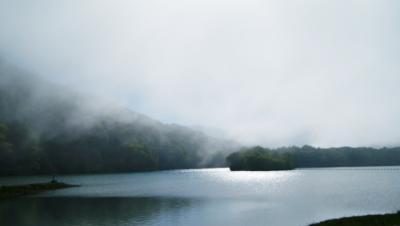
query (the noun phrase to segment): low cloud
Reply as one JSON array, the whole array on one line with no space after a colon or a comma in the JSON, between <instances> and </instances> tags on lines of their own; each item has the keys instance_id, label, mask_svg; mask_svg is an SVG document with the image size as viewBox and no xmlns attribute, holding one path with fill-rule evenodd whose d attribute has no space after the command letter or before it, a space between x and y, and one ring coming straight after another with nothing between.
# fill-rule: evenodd
<instances>
[{"instance_id":1,"label":"low cloud","mask_svg":"<svg viewBox=\"0 0 400 226\"><path fill-rule=\"evenodd\" d=\"M363 145L383 146L400 144L400 107L398 103L400 76L400 45L399 2L374 0L326 1L315 0L293 1L224 0L218 1L177 0L169 1L154 0L144 1L77 1L53 2L49 0L29 1L3 0L0 4L0 53L3 60L54 82L116 101L134 110L165 122L216 128L228 136L246 144L259 144L271 146L312 144L320 146Z\"/></svg>"}]
</instances>

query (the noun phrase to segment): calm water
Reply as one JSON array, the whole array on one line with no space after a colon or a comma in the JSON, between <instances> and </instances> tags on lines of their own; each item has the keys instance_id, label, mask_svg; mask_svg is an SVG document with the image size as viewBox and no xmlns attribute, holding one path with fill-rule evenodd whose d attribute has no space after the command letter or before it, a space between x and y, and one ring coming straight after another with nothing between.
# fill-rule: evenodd
<instances>
[{"instance_id":1,"label":"calm water","mask_svg":"<svg viewBox=\"0 0 400 226\"><path fill-rule=\"evenodd\" d=\"M273 226L303 226L323 219L354 215L400 211L400 167L367 167L365 168L332 168L271 172L231 172L227 169L181 170L146 173L70 176L59 177L58 179L68 183L81 184L82 187L53 191L41 195L0 202L0 225L19 226L23 225L52 226L62 225L75 226L122 226L133 225L148 226L159 225L230 226L268 225ZM49 181L44 177L0 178L0 184L12 184Z\"/></svg>"}]
</instances>

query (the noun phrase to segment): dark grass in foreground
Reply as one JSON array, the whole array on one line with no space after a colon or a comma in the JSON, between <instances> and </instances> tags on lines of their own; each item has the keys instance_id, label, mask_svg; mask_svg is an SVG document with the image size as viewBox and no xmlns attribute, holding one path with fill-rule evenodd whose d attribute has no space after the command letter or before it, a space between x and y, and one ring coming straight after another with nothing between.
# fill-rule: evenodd
<instances>
[{"instance_id":1,"label":"dark grass in foreground","mask_svg":"<svg viewBox=\"0 0 400 226\"><path fill-rule=\"evenodd\" d=\"M319 223L312 224L309 226L400 226L400 210L396 213L387 214L371 215L361 216L347 217L343 218L324 221Z\"/></svg>"},{"instance_id":2,"label":"dark grass in foreground","mask_svg":"<svg viewBox=\"0 0 400 226\"><path fill-rule=\"evenodd\" d=\"M46 191L60 189L80 186L78 185L72 185L64 183L58 182L50 182L48 183L40 183L24 185L8 186L1 186L0 189L0 200L3 199L13 198L21 196L37 194L38 193Z\"/></svg>"}]
</instances>

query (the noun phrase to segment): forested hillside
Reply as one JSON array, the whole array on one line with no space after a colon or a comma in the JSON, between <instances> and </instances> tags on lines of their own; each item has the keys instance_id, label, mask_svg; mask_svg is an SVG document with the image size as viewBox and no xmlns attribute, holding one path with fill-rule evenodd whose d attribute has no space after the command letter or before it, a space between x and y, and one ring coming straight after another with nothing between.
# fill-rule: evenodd
<instances>
[{"instance_id":1,"label":"forested hillside","mask_svg":"<svg viewBox=\"0 0 400 226\"><path fill-rule=\"evenodd\" d=\"M224 165L226 155L238 147L234 142L214 138L186 127L172 124L165 124L119 106L89 96L74 92L69 89L43 81L20 70L0 63L0 175L29 174L49 174L136 171L140 171L217 166Z\"/></svg>"}]
</instances>

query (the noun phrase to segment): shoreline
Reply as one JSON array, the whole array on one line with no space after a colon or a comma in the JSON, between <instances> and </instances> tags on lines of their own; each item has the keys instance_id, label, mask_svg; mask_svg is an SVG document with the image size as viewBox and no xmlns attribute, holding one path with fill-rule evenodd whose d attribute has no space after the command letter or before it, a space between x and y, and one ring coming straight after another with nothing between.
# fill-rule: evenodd
<instances>
[{"instance_id":1,"label":"shoreline","mask_svg":"<svg viewBox=\"0 0 400 226\"><path fill-rule=\"evenodd\" d=\"M32 195L48 191L62 189L74 187L78 187L81 185L76 185L68 184L60 182L50 182L46 183L38 183L22 185L1 186L0 189L0 200L15 198L19 197L24 196Z\"/></svg>"},{"instance_id":2,"label":"shoreline","mask_svg":"<svg viewBox=\"0 0 400 226\"><path fill-rule=\"evenodd\" d=\"M394 213L380 214L375 214L360 216L344 217L342 218L332 219L311 224L308 226L361 226L359 225L366 226L383 226L381 225L390 226L396 226L400 225L400 211L398 211Z\"/></svg>"}]
</instances>

